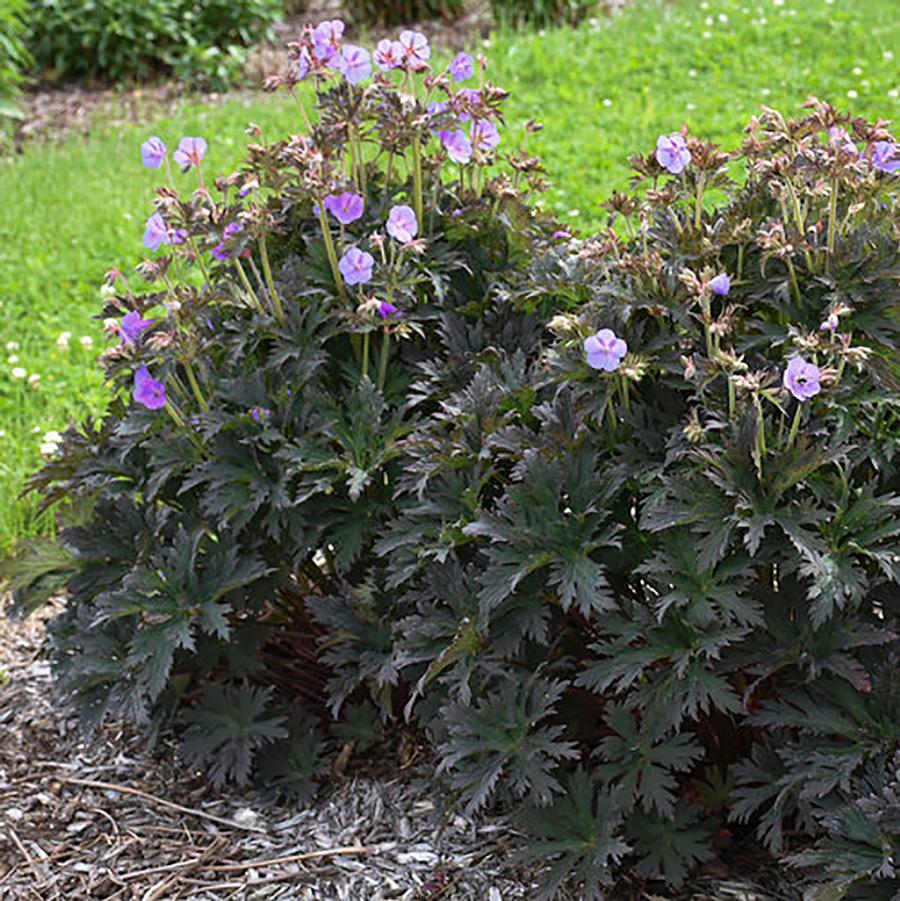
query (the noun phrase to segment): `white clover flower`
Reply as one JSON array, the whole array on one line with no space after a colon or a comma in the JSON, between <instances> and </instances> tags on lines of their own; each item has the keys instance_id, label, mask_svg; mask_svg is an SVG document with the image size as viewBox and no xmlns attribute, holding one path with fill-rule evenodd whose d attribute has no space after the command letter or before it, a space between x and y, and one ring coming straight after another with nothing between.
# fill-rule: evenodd
<instances>
[{"instance_id":1,"label":"white clover flower","mask_svg":"<svg viewBox=\"0 0 900 901\"><path fill-rule=\"evenodd\" d=\"M22 367L14 367L10 373L11 377L15 380L21 380L26 378L27 374L26 370Z\"/></svg>"},{"instance_id":2,"label":"white clover flower","mask_svg":"<svg viewBox=\"0 0 900 901\"><path fill-rule=\"evenodd\" d=\"M859 96L857 91L852 89L847 91L847 97L850 99L855 99Z\"/></svg>"},{"instance_id":3,"label":"white clover flower","mask_svg":"<svg viewBox=\"0 0 900 901\"><path fill-rule=\"evenodd\" d=\"M36 389L41 379L40 374L34 373L28 376L28 383L31 388Z\"/></svg>"},{"instance_id":4,"label":"white clover flower","mask_svg":"<svg viewBox=\"0 0 900 901\"><path fill-rule=\"evenodd\" d=\"M861 75L863 70L860 66L856 66L852 69L852 73L857 76Z\"/></svg>"},{"instance_id":5,"label":"white clover flower","mask_svg":"<svg viewBox=\"0 0 900 901\"><path fill-rule=\"evenodd\" d=\"M883 53L883 58L885 61L889 61L893 60L894 56L893 52L889 50L885 50Z\"/></svg>"},{"instance_id":6,"label":"white clover flower","mask_svg":"<svg viewBox=\"0 0 900 901\"><path fill-rule=\"evenodd\" d=\"M8 352L18 351L21 347L17 341L8 341L5 346Z\"/></svg>"},{"instance_id":7,"label":"white clover flower","mask_svg":"<svg viewBox=\"0 0 900 901\"><path fill-rule=\"evenodd\" d=\"M895 88L888 91L888 97L895 99L900 97L900 89Z\"/></svg>"},{"instance_id":8,"label":"white clover flower","mask_svg":"<svg viewBox=\"0 0 900 901\"><path fill-rule=\"evenodd\" d=\"M612 100L609 98L604 98L601 104L605 107L610 107L612 104Z\"/></svg>"},{"instance_id":9,"label":"white clover flower","mask_svg":"<svg viewBox=\"0 0 900 901\"><path fill-rule=\"evenodd\" d=\"M68 350L69 346L69 341L71 337L71 332L65 331L58 336L56 343L59 349L64 350Z\"/></svg>"},{"instance_id":10,"label":"white clover flower","mask_svg":"<svg viewBox=\"0 0 900 901\"><path fill-rule=\"evenodd\" d=\"M19 361L19 356L16 354L11 354L7 359L7 363L11 365L16 365Z\"/></svg>"},{"instance_id":11,"label":"white clover flower","mask_svg":"<svg viewBox=\"0 0 900 901\"><path fill-rule=\"evenodd\" d=\"M85 335L79 338L79 343L83 349L88 350L93 347L93 337Z\"/></svg>"}]
</instances>

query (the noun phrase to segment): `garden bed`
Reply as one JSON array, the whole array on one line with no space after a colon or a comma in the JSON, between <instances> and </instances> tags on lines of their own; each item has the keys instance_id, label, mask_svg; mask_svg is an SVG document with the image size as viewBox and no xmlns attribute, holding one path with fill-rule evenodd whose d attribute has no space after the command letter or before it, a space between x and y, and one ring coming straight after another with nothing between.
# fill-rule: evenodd
<instances>
[{"instance_id":1,"label":"garden bed","mask_svg":"<svg viewBox=\"0 0 900 901\"><path fill-rule=\"evenodd\" d=\"M0 899L171 899L279 898L356 901L384 899L474 899L489 901L533 898L536 890L530 874L510 864L511 827L485 816L472 821L444 810L441 791L424 780L429 767L397 765L392 778L355 772L335 777L330 791L306 809L276 804L253 791L214 792L202 776L179 762L172 743L163 740L156 753L148 752L145 734L108 724L89 744L80 740L75 721L52 707L49 664L42 656L43 623L60 608L53 604L23 623L0 619L0 657L9 669L10 680L0 693ZM683 898L693 901L794 901L800 896L765 867L767 890L754 889L749 881L730 876L723 861L712 861ZM636 886L625 898L667 901L674 896L648 894Z\"/></svg>"}]
</instances>

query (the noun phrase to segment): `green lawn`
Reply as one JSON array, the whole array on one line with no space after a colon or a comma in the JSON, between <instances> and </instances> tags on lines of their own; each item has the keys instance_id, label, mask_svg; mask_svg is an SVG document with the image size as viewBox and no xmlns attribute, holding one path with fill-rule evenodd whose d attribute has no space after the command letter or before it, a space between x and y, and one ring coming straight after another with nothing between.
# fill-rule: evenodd
<instances>
[{"instance_id":1,"label":"green lawn","mask_svg":"<svg viewBox=\"0 0 900 901\"><path fill-rule=\"evenodd\" d=\"M895 0L767 0L763 3L720 0L661 3L645 0L612 21L587 22L580 29L495 37L489 50L491 79L513 91L508 106L508 144L517 143L524 121L535 116L547 126L530 145L543 156L554 185L544 201L564 217L586 228L599 222L598 202L628 179L626 156L651 147L659 133L676 130L685 120L695 132L733 146L749 116L763 103L794 111L808 94L816 94L865 117L897 117L900 70L891 50L900 46ZM183 134L203 134L210 143L206 171L226 171L241 157L246 122L255 121L272 137L297 126L296 109L280 97L262 96L250 103L234 100L212 107L185 106L176 116L140 128L100 129L87 143L77 140L52 148L32 148L22 157L0 168L0 499L0 557L17 537L50 527L35 518L33 504L15 501L26 474L39 464L42 434L103 405L103 389L93 357L104 342L96 315L102 273L113 264L126 271L142 257L140 239L158 173L141 169L137 147L150 133L158 133L172 146ZM36 388L10 374L16 366L41 376ZM69 350L58 348L57 337L70 331ZM90 337L94 348L82 348L80 337Z\"/></svg>"}]
</instances>

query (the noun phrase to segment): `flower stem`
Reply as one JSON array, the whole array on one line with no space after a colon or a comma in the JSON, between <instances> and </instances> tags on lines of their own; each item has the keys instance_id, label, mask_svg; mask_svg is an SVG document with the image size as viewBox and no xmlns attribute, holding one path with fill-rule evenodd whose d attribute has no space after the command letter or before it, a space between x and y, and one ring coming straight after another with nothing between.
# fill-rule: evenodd
<instances>
[{"instance_id":1,"label":"flower stem","mask_svg":"<svg viewBox=\"0 0 900 901\"><path fill-rule=\"evenodd\" d=\"M797 228L800 234L800 239L805 242L805 226L801 206L793 185L790 179L786 179L786 183L791 196ZM808 249L804 248L804 254L808 270L811 274L814 270L813 263Z\"/></svg>"},{"instance_id":2,"label":"flower stem","mask_svg":"<svg viewBox=\"0 0 900 901\"><path fill-rule=\"evenodd\" d=\"M836 240L838 183L835 178L831 184L831 191L827 242L829 255L832 259L832 268Z\"/></svg>"},{"instance_id":3,"label":"flower stem","mask_svg":"<svg viewBox=\"0 0 900 901\"><path fill-rule=\"evenodd\" d=\"M386 328L384 331L379 363L377 388L382 391L384 387L389 356L390 342L390 336L389 332Z\"/></svg>"},{"instance_id":4,"label":"flower stem","mask_svg":"<svg viewBox=\"0 0 900 901\"><path fill-rule=\"evenodd\" d=\"M188 381L195 396L203 412L209 412L209 405L204 396L195 375L191 362L184 359L183 364L187 377Z\"/></svg>"},{"instance_id":5,"label":"flower stem","mask_svg":"<svg viewBox=\"0 0 900 901\"><path fill-rule=\"evenodd\" d=\"M420 138L417 132L413 137L412 146L413 172L414 202L414 207L417 221L423 228L423 197L421 153Z\"/></svg>"},{"instance_id":6,"label":"flower stem","mask_svg":"<svg viewBox=\"0 0 900 901\"><path fill-rule=\"evenodd\" d=\"M729 418L734 419L736 401L735 392L735 386L730 372L727 376L728 397L729 411Z\"/></svg>"},{"instance_id":7,"label":"flower stem","mask_svg":"<svg viewBox=\"0 0 900 901\"><path fill-rule=\"evenodd\" d=\"M370 336L370 332L366 331L363 338L363 348L361 370L361 380L365 380L368 374L369 362Z\"/></svg>"},{"instance_id":8,"label":"flower stem","mask_svg":"<svg viewBox=\"0 0 900 901\"><path fill-rule=\"evenodd\" d=\"M802 410L802 403L798 401L796 410L787 441L787 447L789 450L792 446L797 434L801 418Z\"/></svg>"},{"instance_id":9,"label":"flower stem","mask_svg":"<svg viewBox=\"0 0 900 901\"><path fill-rule=\"evenodd\" d=\"M346 299L346 295L343 282L338 265L337 256L330 227L322 200L318 202L320 223L322 228L326 251L331 267L336 286L341 298Z\"/></svg>"},{"instance_id":10,"label":"flower stem","mask_svg":"<svg viewBox=\"0 0 900 901\"><path fill-rule=\"evenodd\" d=\"M785 257L786 262L789 274L790 281L797 304L801 305L802 301L798 282L795 269L791 260L790 257Z\"/></svg>"},{"instance_id":11,"label":"flower stem","mask_svg":"<svg viewBox=\"0 0 900 901\"><path fill-rule=\"evenodd\" d=\"M698 177L696 199L695 203L694 224L695 229L699 229L701 224L703 209L704 175L701 173Z\"/></svg>"},{"instance_id":12,"label":"flower stem","mask_svg":"<svg viewBox=\"0 0 900 901\"><path fill-rule=\"evenodd\" d=\"M259 312L263 313L264 309L260 300L249 281L245 271L239 259L235 256L234 262L245 290L248 294Z\"/></svg>"},{"instance_id":13,"label":"flower stem","mask_svg":"<svg viewBox=\"0 0 900 901\"><path fill-rule=\"evenodd\" d=\"M276 317L282 323L285 321L284 312L274 284L267 248L265 235L261 234L258 240L262 265L266 283Z\"/></svg>"}]
</instances>

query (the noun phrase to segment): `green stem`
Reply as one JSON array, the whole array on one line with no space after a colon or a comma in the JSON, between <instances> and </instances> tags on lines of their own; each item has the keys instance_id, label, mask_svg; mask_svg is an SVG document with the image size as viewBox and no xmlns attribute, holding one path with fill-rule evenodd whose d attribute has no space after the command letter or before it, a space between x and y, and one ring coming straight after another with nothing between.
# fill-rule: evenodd
<instances>
[{"instance_id":1,"label":"green stem","mask_svg":"<svg viewBox=\"0 0 900 901\"><path fill-rule=\"evenodd\" d=\"M370 332L366 331L363 340L363 349L361 369L361 380L365 380L368 374L369 362Z\"/></svg>"},{"instance_id":2,"label":"green stem","mask_svg":"<svg viewBox=\"0 0 900 901\"><path fill-rule=\"evenodd\" d=\"M389 357L390 339L389 331L386 328L384 331L379 362L377 386L380 392L383 390L385 381L388 361Z\"/></svg>"},{"instance_id":3,"label":"green stem","mask_svg":"<svg viewBox=\"0 0 900 901\"><path fill-rule=\"evenodd\" d=\"M797 434L801 418L802 410L802 403L798 401L795 414L789 434L787 442L787 447L789 450L792 446Z\"/></svg>"},{"instance_id":4,"label":"green stem","mask_svg":"<svg viewBox=\"0 0 900 901\"><path fill-rule=\"evenodd\" d=\"M832 181L830 203L827 244L828 242L828 252L832 260L832 267L836 240L838 183L836 179Z\"/></svg>"},{"instance_id":5,"label":"green stem","mask_svg":"<svg viewBox=\"0 0 900 901\"><path fill-rule=\"evenodd\" d=\"M797 228L800 234L800 239L805 242L805 224L799 199L790 180L786 178L786 183L791 196ZM804 254L808 270L810 273L814 272L814 266L808 249L804 248Z\"/></svg>"},{"instance_id":6,"label":"green stem","mask_svg":"<svg viewBox=\"0 0 900 901\"><path fill-rule=\"evenodd\" d=\"M797 304L801 305L802 301L798 282L795 269L790 258L786 257L786 262L789 274L791 284Z\"/></svg>"},{"instance_id":7,"label":"green stem","mask_svg":"<svg viewBox=\"0 0 900 901\"><path fill-rule=\"evenodd\" d=\"M172 400L167 399L165 406L166 410L178 428L184 432L195 446L200 450L201 454L205 454L205 449L202 443L198 437L188 425L183 416L178 410L177 407Z\"/></svg>"},{"instance_id":8,"label":"green stem","mask_svg":"<svg viewBox=\"0 0 900 901\"><path fill-rule=\"evenodd\" d=\"M703 209L703 203L704 177L702 173L698 177L697 192L695 204L694 227L699 230L701 224Z\"/></svg>"},{"instance_id":9,"label":"green stem","mask_svg":"<svg viewBox=\"0 0 900 901\"><path fill-rule=\"evenodd\" d=\"M184 360L183 364L187 377L188 381L195 396L203 412L209 412L209 405L205 398L198 382L191 363L189 360Z\"/></svg>"},{"instance_id":10,"label":"green stem","mask_svg":"<svg viewBox=\"0 0 900 901\"><path fill-rule=\"evenodd\" d=\"M743 262L744 252L744 244L739 244L738 248L737 269L736 280L740 281L742 277Z\"/></svg>"},{"instance_id":11,"label":"green stem","mask_svg":"<svg viewBox=\"0 0 900 901\"><path fill-rule=\"evenodd\" d=\"M626 412L630 412L630 396L628 383L628 379L624 376L620 376L620 387L623 407Z\"/></svg>"},{"instance_id":12,"label":"green stem","mask_svg":"<svg viewBox=\"0 0 900 901\"><path fill-rule=\"evenodd\" d=\"M413 170L414 204L414 209L419 226L424 229L423 212L423 195L421 153L420 138L417 132L413 137L412 146Z\"/></svg>"},{"instance_id":13,"label":"green stem","mask_svg":"<svg viewBox=\"0 0 900 901\"><path fill-rule=\"evenodd\" d=\"M265 235L261 234L258 239L262 265L267 287L276 317L279 321L283 323L285 318L283 309L274 284L267 248Z\"/></svg>"},{"instance_id":14,"label":"green stem","mask_svg":"<svg viewBox=\"0 0 900 901\"><path fill-rule=\"evenodd\" d=\"M729 413L729 418L734 419L736 400L734 383L730 372L727 376L728 395Z\"/></svg>"},{"instance_id":15,"label":"green stem","mask_svg":"<svg viewBox=\"0 0 900 901\"><path fill-rule=\"evenodd\" d=\"M201 255L194 239L193 236L189 236L189 242L195 258L203 276L205 282L209 285L211 285L210 279Z\"/></svg>"},{"instance_id":16,"label":"green stem","mask_svg":"<svg viewBox=\"0 0 900 901\"><path fill-rule=\"evenodd\" d=\"M330 227L322 200L318 200L320 223L322 228L326 251L331 267L336 286L340 296L346 300L346 294L343 281L338 266L338 260Z\"/></svg>"},{"instance_id":17,"label":"green stem","mask_svg":"<svg viewBox=\"0 0 900 901\"><path fill-rule=\"evenodd\" d=\"M260 300L249 281L245 271L239 259L235 256L234 262L245 290L248 294L259 312L263 313L264 309Z\"/></svg>"}]
</instances>

